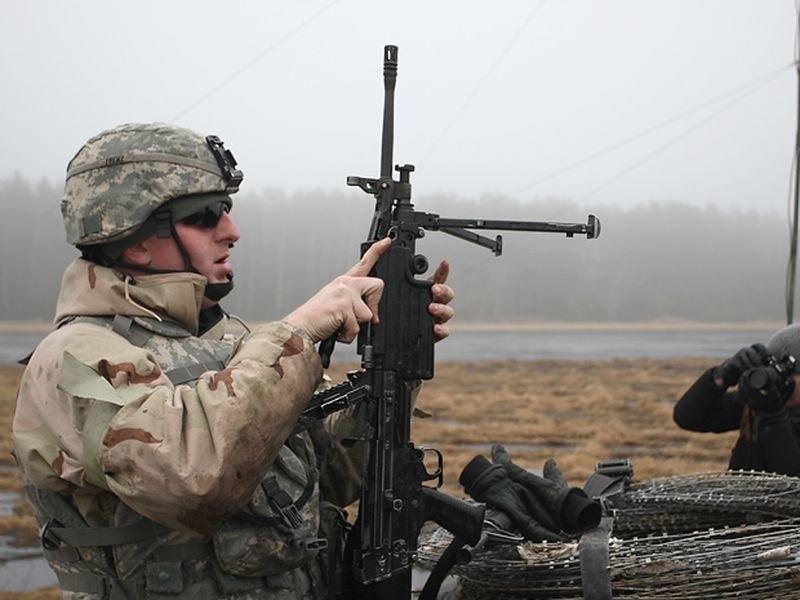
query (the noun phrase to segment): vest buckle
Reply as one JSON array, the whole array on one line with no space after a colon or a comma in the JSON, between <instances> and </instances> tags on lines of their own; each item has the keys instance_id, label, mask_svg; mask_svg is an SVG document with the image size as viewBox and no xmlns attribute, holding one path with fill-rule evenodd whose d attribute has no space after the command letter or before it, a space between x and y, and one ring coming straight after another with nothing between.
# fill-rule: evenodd
<instances>
[{"instance_id":1,"label":"vest buckle","mask_svg":"<svg viewBox=\"0 0 800 600\"><path fill-rule=\"evenodd\" d=\"M51 527L62 527L61 523L54 519L49 519L40 529L39 536L43 549L50 551L55 551L61 546L62 541L55 533L51 531Z\"/></svg>"}]
</instances>

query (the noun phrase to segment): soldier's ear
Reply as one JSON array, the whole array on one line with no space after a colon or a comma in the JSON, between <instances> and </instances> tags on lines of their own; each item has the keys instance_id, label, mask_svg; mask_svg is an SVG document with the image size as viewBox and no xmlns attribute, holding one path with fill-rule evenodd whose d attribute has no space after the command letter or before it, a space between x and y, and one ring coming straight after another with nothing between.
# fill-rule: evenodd
<instances>
[{"instance_id":1,"label":"soldier's ear","mask_svg":"<svg viewBox=\"0 0 800 600\"><path fill-rule=\"evenodd\" d=\"M129 264L137 266L148 266L152 261L152 253L145 239L130 246L124 250L121 257L123 261Z\"/></svg>"}]
</instances>

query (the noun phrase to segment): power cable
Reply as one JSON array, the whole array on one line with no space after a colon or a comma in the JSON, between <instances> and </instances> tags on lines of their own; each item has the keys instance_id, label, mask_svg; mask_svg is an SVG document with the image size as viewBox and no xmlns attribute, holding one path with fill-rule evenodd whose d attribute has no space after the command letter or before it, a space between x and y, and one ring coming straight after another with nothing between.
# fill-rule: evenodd
<instances>
[{"instance_id":1,"label":"power cable","mask_svg":"<svg viewBox=\"0 0 800 600\"><path fill-rule=\"evenodd\" d=\"M510 198L516 196L560 175L570 171L584 164L636 141L656 131L698 112L748 88L753 86L757 89L770 81L788 69L794 66L794 62L769 72L761 75L745 83L739 85L723 93L643 130L633 135L573 162L563 166L537 179L522 186L507 194Z\"/></svg>"},{"instance_id":2,"label":"power cable","mask_svg":"<svg viewBox=\"0 0 800 600\"><path fill-rule=\"evenodd\" d=\"M285 34L254 58L221 81L198 99L173 117L172 122L176 122L211 96L227 85L236 78L249 69L278 47L314 21L340 0L333 0L315 13L310 17Z\"/></svg>"},{"instance_id":3,"label":"power cable","mask_svg":"<svg viewBox=\"0 0 800 600\"><path fill-rule=\"evenodd\" d=\"M424 165L428 159L433 153L439 144L460 117L466 108L478 93L485 83L498 67L519 38L528 25L545 4L546 0L541 0L539 4L534 7L498 55L491 64L487 70L477 82L471 91L452 116L441 132L422 155L422 159L417 164Z\"/></svg>"},{"instance_id":4,"label":"power cable","mask_svg":"<svg viewBox=\"0 0 800 600\"><path fill-rule=\"evenodd\" d=\"M640 166L698 129L721 114L771 81L772 80L768 80L755 87L735 98L686 130L627 167L590 192L581 197L579 201L584 200Z\"/></svg>"}]
</instances>

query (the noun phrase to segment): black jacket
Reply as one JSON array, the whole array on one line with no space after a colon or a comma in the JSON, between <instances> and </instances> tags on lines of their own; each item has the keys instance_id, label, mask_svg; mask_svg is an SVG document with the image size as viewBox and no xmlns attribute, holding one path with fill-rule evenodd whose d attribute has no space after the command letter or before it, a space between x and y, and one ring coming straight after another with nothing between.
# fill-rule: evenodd
<instances>
[{"instance_id":1,"label":"black jacket","mask_svg":"<svg viewBox=\"0 0 800 600\"><path fill-rule=\"evenodd\" d=\"M768 423L755 423L753 436L741 434L732 450L729 469L766 471L789 475L800 475L800 411L796 408L788 410L785 418L770 419ZM729 391L716 385L712 376L713 369L708 369L685 393L676 403L673 413L674 422L684 429L700 432L725 432L739 429L744 415L744 404L737 391Z\"/></svg>"}]
</instances>

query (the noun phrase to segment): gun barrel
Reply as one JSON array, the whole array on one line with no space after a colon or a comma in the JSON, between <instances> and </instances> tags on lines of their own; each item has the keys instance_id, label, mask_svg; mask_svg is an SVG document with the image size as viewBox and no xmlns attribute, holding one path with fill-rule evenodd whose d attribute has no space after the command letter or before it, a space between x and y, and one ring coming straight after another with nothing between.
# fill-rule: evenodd
<instances>
[{"instance_id":1,"label":"gun barrel","mask_svg":"<svg viewBox=\"0 0 800 600\"><path fill-rule=\"evenodd\" d=\"M398 55L398 47L393 45L386 45L384 49L384 106L380 173L382 178L392 178L394 123L394 93L397 75Z\"/></svg>"}]
</instances>

